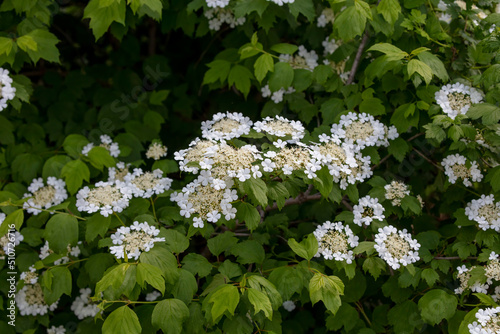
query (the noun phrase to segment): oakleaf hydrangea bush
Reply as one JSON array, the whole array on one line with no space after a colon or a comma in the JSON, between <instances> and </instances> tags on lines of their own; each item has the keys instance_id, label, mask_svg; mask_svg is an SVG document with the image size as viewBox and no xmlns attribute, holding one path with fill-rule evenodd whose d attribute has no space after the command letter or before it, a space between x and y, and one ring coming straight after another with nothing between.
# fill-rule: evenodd
<instances>
[{"instance_id":1,"label":"oakleaf hydrangea bush","mask_svg":"<svg viewBox=\"0 0 500 334\"><path fill-rule=\"evenodd\" d=\"M0 293L0 333L170 333L500 333L500 6L497 0L471 1L430 0L330 1L308 0L91 0L87 2L7 0L0 3Z\"/></svg>"}]
</instances>

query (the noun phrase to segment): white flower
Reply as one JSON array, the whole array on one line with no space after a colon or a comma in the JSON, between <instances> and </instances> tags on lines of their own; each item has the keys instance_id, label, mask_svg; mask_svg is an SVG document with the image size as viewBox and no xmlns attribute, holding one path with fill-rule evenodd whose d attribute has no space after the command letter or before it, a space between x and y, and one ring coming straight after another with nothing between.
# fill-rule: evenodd
<instances>
[{"instance_id":1,"label":"white flower","mask_svg":"<svg viewBox=\"0 0 500 334\"><path fill-rule=\"evenodd\" d=\"M334 13L332 9L330 8L324 8L320 16L318 17L317 22L317 26L320 27L325 27L328 23L332 23L333 25L334 19Z\"/></svg>"},{"instance_id":2,"label":"white flower","mask_svg":"<svg viewBox=\"0 0 500 334\"><path fill-rule=\"evenodd\" d=\"M16 91L16 88L12 87L12 83L13 81L11 77L9 75L9 71L6 69L0 68L0 112L7 107L7 101L14 99Z\"/></svg>"},{"instance_id":3,"label":"white flower","mask_svg":"<svg viewBox=\"0 0 500 334\"><path fill-rule=\"evenodd\" d=\"M38 275L36 272L36 270L33 265L29 267L29 271L21 273L20 278L22 280L24 280L25 284L34 284L38 282Z\"/></svg>"},{"instance_id":4,"label":"white flower","mask_svg":"<svg viewBox=\"0 0 500 334\"><path fill-rule=\"evenodd\" d=\"M327 55L333 54L339 47L342 44L334 39L327 36L325 40L322 43L323 48L324 46L324 54Z\"/></svg>"},{"instance_id":5,"label":"white flower","mask_svg":"<svg viewBox=\"0 0 500 334\"><path fill-rule=\"evenodd\" d=\"M166 147L160 143L156 142L153 142L149 147L147 152L146 153L146 157L151 159L151 158L155 160L159 160L167 155L167 147Z\"/></svg>"},{"instance_id":6,"label":"white flower","mask_svg":"<svg viewBox=\"0 0 500 334\"><path fill-rule=\"evenodd\" d=\"M6 255L11 251L12 251L15 246L19 245L21 241L23 241L24 238L22 234L21 234L17 231L12 231L12 230L7 233L4 236L0 237L0 260L5 259L5 255ZM2 224L6 217L5 213L0 213L0 225Z\"/></svg>"},{"instance_id":7,"label":"white flower","mask_svg":"<svg viewBox=\"0 0 500 334\"><path fill-rule=\"evenodd\" d=\"M210 8L209 10L205 11L204 15L209 21L209 29L213 31L218 31L224 23L228 24L232 28L243 24L246 22L246 18L244 16L236 19L234 14L231 9L218 7L216 8ZM214 3L224 3L228 0L208 0Z\"/></svg>"},{"instance_id":8,"label":"white flower","mask_svg":"<svg viewBox=\"0 0 500 334\"><path fill-rule=\"evenodd\" d=\"M272 94L272 93L270 89L268 84L267 84L261 88L261 91L262 97L266 98L271 96Z\"/></svg>"},{"instance_id":9,"label":"white flower","mask_svg":"<svg viewBox=\"0 0 500 334\"><path fill-rule=\"evenodd\" d=\"M259 169L260 167L256 165L257 166L252 166L251 169L252 175L254 178L258 178L262 177L262 173Z\"/></svg>"},{"instance_id":10,"label":"white flower","mask_svg":"<svg viewBox=\"0 0 500 334\"><path fill-rule=\"evenodd\" d=\"M198 228L203 228L204 226L203 220L201 218L197 217L196 217L194 218L193 219L193 227Z\"/></svg>"},{"instance_id":11,"label":"white flower","mask_svg":"<svg viewBox=\"0 0 500 334\"><path fill-rule=\"evenodd\" d=\"M491 307L491 308L480 309L476 312L475 316L478 321L474 321L473 323L468 325L469 332L472 334L492 334L499 333L499 329L500 317L499 315L500 311L500 307L494 307L496 308Z\"/></svg>"},{"instance_id":12,"label":"white flower","mask_svg":"<svg viewBox=\"0 0 500 334\"><path fill-rule=\"evenodd\" d=\"M65 334L66 332L65 326L61 325L57 327L56 326L52 326L48 329L47 330L47 334Z\"/></svg>"},{"instance_id":13,"label":"white flower","mask_svg":"<svg viewBox=\"0 0 500 334\"><path fill-rule=\"evenodd\" d=\"M294 143L303 138L305 134L305 129L301 122L297 121L291 121L285 118L280 116L276 116L275 118L267 117L261 121L256 122L254 125L254 129L258 132L265 132L271 135L279 137L291 137L292 140L289 140L289 142Z\"/></svg>"},{"instance_id":14,"label":"white flower","mask_svg":"<svg viewBox=\"0 0 500 334\"><path fill-rule=\"evenodd\" d=\"M381 221L385 218L384 214L384 209L382 205L378 203L378 198L371 198L370 196L366 196L359 199L359 204L353 206L353 210L354 218L353 222L360 226L364 225L369 226L372 221L376 219Z\"/></svg>"},{"instance_id":15,"label":"white flower","mask_svg":"<svg viewBox=\"0 0 500 334\"><path fill-rule=\"evenodd\" d=\"M465 115L469 109L471 105L479 103L483 100L481 92L476 89L461 83L457 83L453 84L449 84L442 87L441 90L435 93L435 98L438 105L442 108L443 112L453 119L457 116L461 114Z\"/></svg>"},{"instance_id":16,"label":"white flower","mask_svg":"<svg viewBox=\"0 0 500 334\"><path fill-rule=\"evenodd\" d=\"M494 194L487 196L483 194L478 200L473 200L466 205L465 212L469 219L478 222L479 226L482 230L492 229L500 233L500 202L495 202Z\"/></svg>"},{"instance_id":17,"label":"white flower","mask_svg":"<svg viewBox=\"0 0 500 334\"><path fill-rule=\"evenodd\" d=\"M145 298L146 301L154 301L161 296L161 293L159 291L155 290L146 295Z\"/></svg>"},{"instance_id":18,"label":"white flower","mask_svg":"<svg viewBox=\"0 0 500 334\"><path fill-rule=\"evenodd\" d=\"M238 178L240 182L243 182L251 178L250 169L248 168L246 168L239 171L236 177Z\"/></svg>"},{"instance_id":19,"label":"white flower","mask_svg":"<svg viewBox=\"0 0 500 334\"><path fill-rule=\"evenodd\" d=\"M296 0L267 0L270 1L280 6L282 6L287 3L292 3Z\"/></svg>"},{"instance_id":20,"label":"white flower","mask_svg":"<svg viewBox=\"0 0 500 334\"><path fill-rule=\"evenodd\" d=\"M108 181L106 181L110 183L114 183L117 181L124 181L125 176L129 174L129 168L131 165L130 163L118 162L115 167L109 167L108 170Z\"/></svg>"},{"instance_id":21,"label":"white flower","mask_svg":"<svg viewBox=\"0 0 500 334\"><path fill-rule=\"evenodd\" d=\"M163 177L163 173L159 168L151 172L143 172L141 168L136 168L133 172L125 176L123 182L117 181L117 184L132 193L134 197L149 198L155 194L159 195L170 189L172 179Z\"/></svg>"},{"instance_id":22,"label":"white flower","mask_svg":"<svg viewBox=\"0 0 500 334\"><path fill-rule=\"evenodd\" d=\"M115 184L108 182L99 182L95 184L95 188L91 189L87 186L79 190L76 196L76 207L81 212L93 213L98 211L105 217L116 212L118 213L123 211L129 205L129 201L132 197L131 191L122 184Z\"/></svg>"},{"instance_id":23,"label":"white flower","mask_svg":"<svg viewBox=\"0 0 500 334\"><path fill-rule=\"evenodd\" d=\"M292 312L296 307L295 303L293 301L289 300L285 301L284 301L282 305L288 312Z\"/></svg>"},{"instance_id":24,"label":"white flower","mask_svg":"<svg viewBox=\"0 0 500 334\"><path fill-rule=\"evenodd\" d=\"M418 252L420 245L416 240L412 239L410 234L404 229L399 231L394 227L389 225L378 229L379 233L375 235L375 242L374 249L378 252L380 257L388 263L391 268L398 269L401 265L406 266L419 260L419 256Z\"/></svg>"},{"instance_id":25,"label":"white flower","mask_svg":"<svg viewBox=\"0 0 500 334\"><path fill-rule=\"evenodd\" d=\"M159 242L164 242L166 238L155 237L159 234L160 230L153 226L150 226L147 222L140 223L136 221L129 227L120 227L117 232L111 235L111 238L115 246L110 247L110 252L119 259L125 257L125 253L128 258L133 258L137 260L142 252L147 252L154 247L154 243Z\"/></svg>"},{"instance_id":26,"label":"white flower","mask_svg":"<svg viewBox=\"0 0 500 334\"><path fill-rule=\"evenodd\" d=\"M383 123L377 120L371 115L364 113L357 114L350 111L347 115L342 115L338 124L333 124L331 130L332 134L336 135L343 139L348 143L354 145L355 150L362 149L369 146L388 146L389 144L386 135L386 128Z\"/></svg>"},{"instance_id":27,"label":"white flower","mask_svg":"<svg viewBox=\"0 0 500 334\"><path fill-rule=\"evenodd\" d=\"M202 122L202 137L211 140L228 140L239 137L243 135L247 135L249 133L253 123L249 118L244 116L240 113L231 113L227 112L225 113L218 113L213 116L212 120Z\"/></svg>"},{"instance_id":28,"label":"white flower","mask_svg":"<svg viewBox=\"0 0 500 334\"><path fill-rule=\"evenodd\" d=\"M80 321L87 317L93 317L100 312L98 305L92 303L90 299L91 292L91 288L81 288L80 291L80 296L77 296L73 302L70 308L78 318Z\"/></svg>"},{"instance_id":29,"label":"white flower","mask_svg":"<svg viewBox=\"0 0 500 334\"><path fill-rule=\"evenodd\" d=\"M318 257L322 255L327 260L346 261L349 265L354 259L354 257L352 249L358 245L359 238L353 234L352 230L347 225L345 226L340 222L331 223L330 221L327 221L318 227L313 233L318 241L318 252L314 255Z\"/></svg>"},{"instance_id":30,"label":"white flower","mask_svg":"<svg viewBox=\"0 0 500 334\"><path fill-rule=\"evenodd\" d=\"M392 205L396 206L400 206L401 204L401 200L405 197L410 194L410 192L407 185L402 182L396 181L392 181L391 183L384 186L385 191L385 198L391 201Z\"/></svg>"},{"instance_id":31,"label":"white flower","mask_svg":"<svg viewBox=\"0 0 500 334\"><path fill-rule=\"evenodd\" d=\"M102 135L100 136L101 144L98 146L106 148L111 156L116 158L119 156L120 152L119 145L115 142L113 142L110 136L106 135ZM83 148L81 153L86 156L88 156L89 151L94 147L93 143L89 143Z\"/></svg>"},{"instance_id":32,"label":"white flower","mask_svg":"<svg viewBox=\"0 0 500 334\"><path fill-rule=\"evenodd\" d=\"M229 3L229 0L206 0L206 3L208 7L213 8L218 8L216 7L222 8L226 7Z\"/></svg>"},{"instance_id":33,"label":"white flower","mask_svg":"<svg viewBox=\"0 0 500 334\"><path fill-rule=\"evenodd\" d=\"M28 284L24 286L21 290L16 293L15 299L17 307L21 316L31 315L35 316L40 315L45 315L49 310L52 311L56 309L58 304L59 300L48 306L45 302L43 293L42 288L38 282L34 284Z\"/></svg>"},{"instance_id":34,"label":"white flower","mask_svg":"<svg viewBox=\"0 0 500 334\"><path fill-rule=\"evenodd\" d=\"M453 154L455 155L450 155L443 159L441 163L445 170L445 175L447 175L450 183L455 184L458 178L462 179L464 185L469 187L473 185L472 184L469 179L470 179L474 182L480 182L483 177L479 168L476 161L472 161L471 163L467 164L467 159L463 156L459 154ZM470 167L466 166L470 164Z\"/></svg>"},{"instance_id":35,"label":"white flower","mask_svg":"<svg viewBox=\"0 0 500 334\"><path fill-rule=\"evenodd\" d=\"M278 148L283 149L287 144L287 142L285 141L281 141L283 140L279 139L275 142L273 142L273 145L277 147Z\"/></svg>"},{"instance_id":36,"label":"white flower","mask_svg":"<svg viewBox=\"0 0 500 334\"><path fill-rule=\"evenodd\" d=\"M263 169L266 172L272 172L276 166L276 164L269 159L265 159L262 163Z\"/></svg>"},{"instance_id":37,"label":"white flower","mask_svg":"<svg viewBox=\"0 0 500 334\"><path fill-rule=\"evenodd\" d=\"M24 194L24 198L29 198L23 205L27 212L37 215L43 211L40 209L48 209L53 206L58 205L69 197L65 188L67 186L63 180L52 177L47 177L47 186L45 186L42 178L34 179L28 189L29 193Z\"/></svg>"},{"instance_id":38,"label":"white flower","mask_svg":"<svg viewBox=\"0 0 500 334\"><path fill-rule=\"evenodd\" d=\"M221 218L221 214L217 211L215 210L213 211L208 213L207 216L207 221L215 223L216 222Z\"/></svg>"}]
</instances>

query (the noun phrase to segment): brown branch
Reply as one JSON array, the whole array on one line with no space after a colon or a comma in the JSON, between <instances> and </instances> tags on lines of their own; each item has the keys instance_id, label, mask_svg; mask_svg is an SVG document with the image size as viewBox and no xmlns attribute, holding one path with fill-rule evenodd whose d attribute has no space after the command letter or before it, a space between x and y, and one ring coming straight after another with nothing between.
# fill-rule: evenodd
<instances>
[{"instance_id":1,"label":"brown branch","mask_svg":"<svg viewBox=\"0 0 500 334\"><path fill-rule=\"evenodd\" d=\"M415 148L413 148L414 151L423 158L427 161L432 164L437 168L442 171L444 171L444 169L439 165L438 164L427 157L421 152Z\"/></svg>"},{"instance_id":2,"label":"brown branch","mask_svg":"<svg viewBox=\"0 0 500 334\"><path fill-rule=\"evenodd\" d=\"M366 30L364 35L358 48L351 70L349 77L345 85L349 85L353 83L363 52L366 45L369 39L369 35L368 30Z\"/></svg>"}]
</instances>

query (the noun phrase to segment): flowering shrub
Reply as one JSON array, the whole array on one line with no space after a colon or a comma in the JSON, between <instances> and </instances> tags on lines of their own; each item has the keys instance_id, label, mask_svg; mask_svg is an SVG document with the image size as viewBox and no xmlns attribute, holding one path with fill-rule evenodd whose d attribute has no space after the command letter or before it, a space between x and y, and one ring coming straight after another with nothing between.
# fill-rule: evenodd
<instances>
[{"instance_id":1,"label":"flowering shrub","mask_svg":"<svg viewBox=\"0 0 500 334\"><path fill-rule=\"evenodd\" d=\"M500 291L500 6L496 0L473 2L441 0L320 1L316 0L92 0L88 2L7 0L0 5L0 212L0 293L0 333L358 333L499 333Z\"/></svg>"}]
</instances>

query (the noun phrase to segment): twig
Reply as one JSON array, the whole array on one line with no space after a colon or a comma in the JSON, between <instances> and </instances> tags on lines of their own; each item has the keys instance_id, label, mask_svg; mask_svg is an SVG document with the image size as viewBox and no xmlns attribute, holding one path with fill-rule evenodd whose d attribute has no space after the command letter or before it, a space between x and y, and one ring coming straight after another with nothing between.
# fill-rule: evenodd
<instances>
[{"instance_id":1,"label":"twig","mask_svg":"<svg viewBox=\"0 0 500 334\"><path fill-rule=\"evenodd\" d=\"M412 149L423 158L432 164L437 168L442 171L444 171L444 169L439 165L438 164L427 157L421 152L415 148Z\"/></svg>"},{"instance_id":2,"label":"twig","mask_svg":"<svg viewBox=\"0 0 500 334\"><path fill-rule=\"evenodd\" d=\"M369 39L369 35L368 30L366 30L364 35L359 46L353 63L349 77L345 85L349 85L353 83L363 52L366 45Z\"/></svg>"},{"instance_id":3,"label":"twig","mask_svg":"<svg viewBox=\"0 0 500 334\"><path fill-rule=\"evenodd\" d=\"M353 211L353 207L352 206L347 200L347 196L344 196L341 201L341 202L348 210L352 212Z\"/></svg>"}]
</instances>

